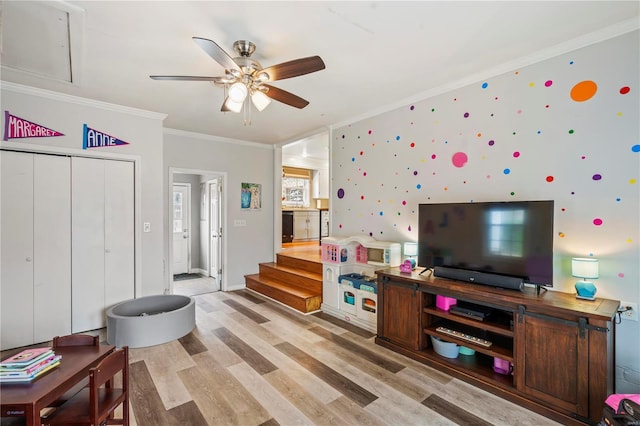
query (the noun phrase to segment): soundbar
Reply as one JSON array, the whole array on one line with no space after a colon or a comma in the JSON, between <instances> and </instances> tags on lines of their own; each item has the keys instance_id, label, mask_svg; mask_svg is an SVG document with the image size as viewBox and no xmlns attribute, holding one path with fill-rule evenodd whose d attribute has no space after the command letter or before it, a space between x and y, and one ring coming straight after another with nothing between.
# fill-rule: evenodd
<instances>
[{"instance_id":1,"label":"soundbar","mask_svg":"<svg viewBox=\"0 0 640 426\"><path fill-rule=\"evenodd\" d=\"M522 278L506 276L482 272L439 266L435 266L433 274L436 277L447 278L471 283L487 285L507 289L518 290L522 291L524 285L524 281Z\"/></svg>"}]
</instances>

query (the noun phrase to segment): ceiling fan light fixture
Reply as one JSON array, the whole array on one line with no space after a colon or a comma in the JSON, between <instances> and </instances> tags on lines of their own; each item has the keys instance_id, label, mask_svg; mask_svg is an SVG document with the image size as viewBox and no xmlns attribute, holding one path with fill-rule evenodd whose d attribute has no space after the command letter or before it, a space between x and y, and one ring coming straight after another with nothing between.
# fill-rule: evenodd
<instances>
[{"instance_id":1,"label":"ceiling fan light fixture","mask_svg":"<svg viewBox=\"0 0 640 426\"><path fill-rule=\"evenodd\" d=\"M252 93L251 98L252 101L254 106L255 106L258 111L262 111L270 104L271 100L268 96L261 91L257 90Z\"/></svg>"},{"instance_id":2,"label":"ceiling fan light fixture","mask_svg":"<svg viewBox=\"0 0 640 426\"><path fill-rule=\"evenodd\" d=\"M236 82L229 87L228 98L235 103L239 103L241 105L247 96L248 92L246 85L240 82Z\"/></svg>"},{"instance_id":3,"label":"ceiling fan light fixture","mask_svg":"<svg viewBox=\"0 0 640 426\"><path fill-rule=\"evenodd\" d=\"M243 101L237 102L232 99L231 96L228 96L225 101L223 106L224 107L222 108L235 113L239 113L242 109L243 103Z\"/></svg>"}]
</instances>

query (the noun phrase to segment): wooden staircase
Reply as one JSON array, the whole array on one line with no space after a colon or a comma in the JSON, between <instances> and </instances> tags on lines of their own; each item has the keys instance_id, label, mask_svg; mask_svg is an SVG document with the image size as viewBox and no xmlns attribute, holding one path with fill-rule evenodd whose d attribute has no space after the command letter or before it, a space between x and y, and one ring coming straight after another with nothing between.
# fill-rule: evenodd
<instances>
[{"instance_id":1,"label":"wooden staircase","mask_svg":"<svg viewBox=\"0 0 640 426\"><path fill-rule=\"evenodd\" d=\"M276 262L263 263L259 264L259 274L245 275L246 287L299 311L303 313L308 313L320 310L322 299L322 262L296 257L294 252L290 254L286 252L276 253Z\"/></svg>"}]
</instances>

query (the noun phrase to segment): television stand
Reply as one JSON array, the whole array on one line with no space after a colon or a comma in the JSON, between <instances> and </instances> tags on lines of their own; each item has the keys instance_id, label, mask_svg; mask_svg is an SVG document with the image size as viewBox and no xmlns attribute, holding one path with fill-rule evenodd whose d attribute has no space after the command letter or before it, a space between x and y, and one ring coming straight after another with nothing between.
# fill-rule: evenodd
<instances>
[{"instance_id":1,"label":"television stand","mask_svg":"<svg viewBox=\"0 0 640 426\"><path fill-rule=\"evenodd\" d=\"M543 290L528 285L521 291L509 291L489 286L451 280L414 272L410 274L402 273L396 267L377 271L378 291L377 344L426 364L564 424L598 423L601 418L603 401L614 391L615 370L613 352L615 336L615 317L620 301L597 298L594 302L577 300L574 294ZM453 314L436 306L437 295L453 298L490 310L484 321ZM453 359L438 355L431 340L432 336L446 342L453 342L475 351L472 355L460 355ZM488 347L443 332L439 327L490 342Z\"/></svg>"}]
</instances>

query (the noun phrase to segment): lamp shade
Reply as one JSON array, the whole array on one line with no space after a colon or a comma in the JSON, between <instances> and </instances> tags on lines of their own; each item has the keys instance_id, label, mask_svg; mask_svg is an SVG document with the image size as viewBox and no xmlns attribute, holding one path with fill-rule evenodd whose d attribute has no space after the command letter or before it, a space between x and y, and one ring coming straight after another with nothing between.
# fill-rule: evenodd
<instances>
[{"instance_id":1,"label":"lamp shade","mask_svg":"<svg viewBox=\"0 0 640 426\"><path fill-rule=\"evenodd\" d=\"M258 111L262 111L270 104L271 100L267 95L260 91L256 90L251 96L252 101L254 105Z\"/></svg>"},{"instance_id":2,"label":"lamp shade","mask_svg":"<svg viewBox=\"0 0 640 426\"><path fill-rule=\"evenodd\" d=\"M229 95L225 101L223 106L224 110L229 111L236 113L238 113L242 110L243 103L242 101L238 102L233 101L231 97Z\"/></svg>"},{"instance_id":3,"label":"lamp shade","mask_svg":"<svg viewBox=\"0 0 640 426\"><path fill-rule=\"evenodd\" d=\"M236 82L229 87L229 91L228 96L231 101L238 103L242 103L245 99L247 97L248 91L247 87L242 82Z\"/></svg>"},{"instance_id":4,"label":"lamp shade","mask_svg":"<svg viewBox=\"0 0 640 426\"><path fill-rule=\"evenodd\" d=\"M572 258L571 264L572 266L572 276L580 278L589 279L597 279L599 276L599 272L598 259L590 258Z\"/></svg>"},{"instance_id":5,"label":"lamp shade","mask_svg":"<svg viewBox=\"0 0 640 426\"><path fill-rule=\"evenodd\" d=\"M406 256L417 256L418 252L418 244L414 242L405 242L404 245L403 249L405 257Z\"/></svg>"}]
</instances>

